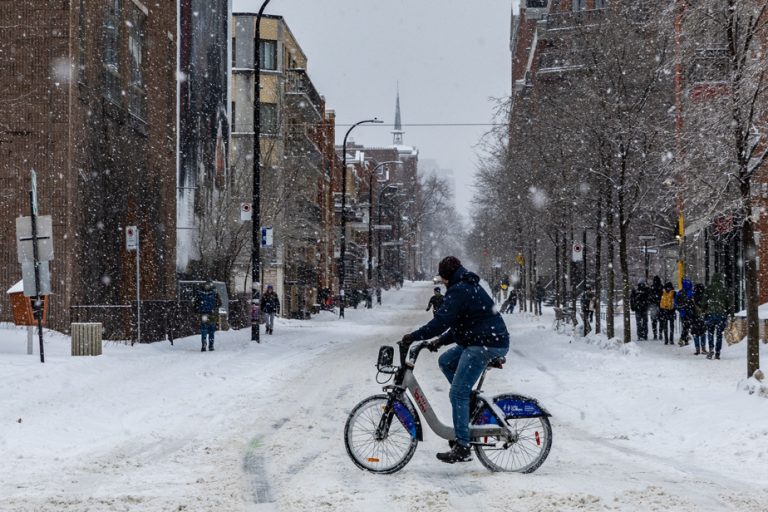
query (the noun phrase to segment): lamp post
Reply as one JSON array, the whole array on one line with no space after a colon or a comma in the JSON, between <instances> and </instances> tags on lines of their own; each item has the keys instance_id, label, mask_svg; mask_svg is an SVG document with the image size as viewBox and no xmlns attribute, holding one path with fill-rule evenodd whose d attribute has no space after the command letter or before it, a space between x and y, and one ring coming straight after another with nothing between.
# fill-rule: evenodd
<instances>
[{"instance_id":1,"label":"lamp post","mask_svg":"<svg viewBox=\"0 0 768 512\"><path fill-rule=\"evenodd\" d=\"M348 136L353 129L361 124L372 123L379 124L384 122L373 117L373 119L360 121L352 125L347 131L343 139L342 152L342 192L341 215L341 228L340 251L339 274L339 284L341 301L339 314L340 318L344 318L345 296L345 264L346 242L346 177L347 173L346 162L346 147Z\"/></svg>"},{"instance_id":2,"label":"lamp post","mask_svg":"<svg viewBox=\"0 0 768 512\"><path fill-rule=\"evenodd\" d=\"M372 224L373 214L373 190L374 176L379 168L388 164L398 165L397 164L402 165L402 162L398 160L393 160L391 161L385 161L378 164L373 168L370 174L369 185L369 213L368 220L369 218L368 235L368 259L367 280L370 285L372 278L372 234L373 228ZM378 228L380 231L380 222Z\"/></svg>"},{"instance_id":3,"label":"lamp post","mask_svg":"<svg viewBox=\"0 0 768 512\"><path fill-rule=\"evenodd\" d=\"M381 287L382 276L381 273L381 248L382 244L381 241L381 229L378 230L377 257L377 290ZM388 190L397 190L399 186L392 184L388 184L380 190L378 198L378 219L377 224L381 225L382 205L382 198L384 193ZM377 291L377 303L380 304L380 292Z\"/></svg>"},{"instance_id":4,"label":"lamp post","mask_svg":"<svg viewBox=\"0 0 768 512\"><path fill-rule=\"evenodd\" d=\"M253 114L253 150L252 207L252 307L256 304L260 308L261 283L260 278L260 159L260 22L264 11L270 0L264 0L258 12L255 22L254 49L254 91ZM260 342L260 335L258 318L254 319L251 313L251 341Z\"/></svg>"}]
</instances>

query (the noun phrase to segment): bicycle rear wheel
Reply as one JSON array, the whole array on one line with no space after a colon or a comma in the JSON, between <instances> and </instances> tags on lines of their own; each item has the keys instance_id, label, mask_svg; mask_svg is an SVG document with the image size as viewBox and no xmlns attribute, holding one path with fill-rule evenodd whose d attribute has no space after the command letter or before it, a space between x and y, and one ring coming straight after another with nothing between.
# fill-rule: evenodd
<instances>
[{"instance_id":1,"label":"bicycle rear wheel","mask_svg":"<svg viewBox=\"0 0 768 512\"><path fill-rule=\"evenodd\" d=\"M344 436L347 453L355 464L362 469L376 473L390 474L400 470L409 462L415 452L418 442L417 436L406 428L396 412L387 410L388 395L374 395L360 402L350 413L346 423ZM376 430L384 413L392 415L389 430L381 441L376 438ZM407 405L397 400L394 407L404 407L414 414Z\"/></svg>"},{"instance_id":2,"label":"bicycle rear wheel","mask_svg":"<svg viewBox=\"0 0 768 512\"><path fill-rule=\"evenodd\" d=\"M546 416L541 417L525 418L506 417L506 421L509 428L517 437L517 441L511 441L501 437L488 437L475 439L475 451L479 461L488 469L495 472L513 472L530 473L538 469L547 457L551 448L552 434L550 422Z\"/></svg>"}]
</instances>

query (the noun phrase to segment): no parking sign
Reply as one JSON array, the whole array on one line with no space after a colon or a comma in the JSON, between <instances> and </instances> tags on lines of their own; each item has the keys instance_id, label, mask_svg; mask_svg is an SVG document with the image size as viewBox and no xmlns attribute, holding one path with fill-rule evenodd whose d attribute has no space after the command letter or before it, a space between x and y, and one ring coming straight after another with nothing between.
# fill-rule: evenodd
<instances>
[{"instance_id":1,"label":"no parking sign","mask_svg":"<svg viewBox=\"0 0 768 512\"><path fill-rule=\"evenodd\" d=\"M584 247L581 243L575 242L572 247L572 262L579 262L583 260Z\"/></svg>"}]
</instances>

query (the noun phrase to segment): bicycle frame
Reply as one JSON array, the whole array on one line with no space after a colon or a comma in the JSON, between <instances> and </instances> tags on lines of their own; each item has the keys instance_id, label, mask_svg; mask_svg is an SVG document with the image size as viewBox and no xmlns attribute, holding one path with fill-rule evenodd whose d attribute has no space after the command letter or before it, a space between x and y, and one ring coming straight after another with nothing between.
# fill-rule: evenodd
<instances>
[{"instance_id":1,"label":"bicycle frame","mask_svg":"<svg viewBox=\"0 0 768 512\"><path fill-rule=\"evenodd\" d=\"M402 365L396 374L394 384L383 387L384 391L394 398L400 398L407 390L413 398L431 430L440 437L447 440L455 440L455 433L453 427L445 424L438 418L427 397L418 382L413 372L418 354L427 344L421 343L411 350L410 358L406 362L403 347L399 344ZM494 402L486 400L479 389L484 379L486 369L479 380L480 384L473 392L475 409L484 404L496 418L498 424L478 425L470 425L470 438L491 437L504 437L514 442L516 437L506 426L505 414ZM388 431L388 423L392 420L392 415L384 414L378 429L379 433ZM420 434L420 423L418 418L413 419ZM470 414L475 411L471 409Z\"/></svg>"}]
</instances>

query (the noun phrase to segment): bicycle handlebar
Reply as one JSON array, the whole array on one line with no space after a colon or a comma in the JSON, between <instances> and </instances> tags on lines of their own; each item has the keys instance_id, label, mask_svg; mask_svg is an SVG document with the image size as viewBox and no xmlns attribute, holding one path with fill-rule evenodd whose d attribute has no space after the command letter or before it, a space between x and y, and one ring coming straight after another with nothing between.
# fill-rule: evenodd
<instances>
[{"instance_id":1,"label":"bicycle handlebar","mask_svg":"<svg viewBox=\"0 0 768 512\"><path fill-rule=\"evenodd\" d=\"M429 341L423 341L408 343L398 342L400 353L401 366L404 366L406 362L406 358L411 364L415 364L420 352L429 345Z\"/></svg>"}]
</instances>

